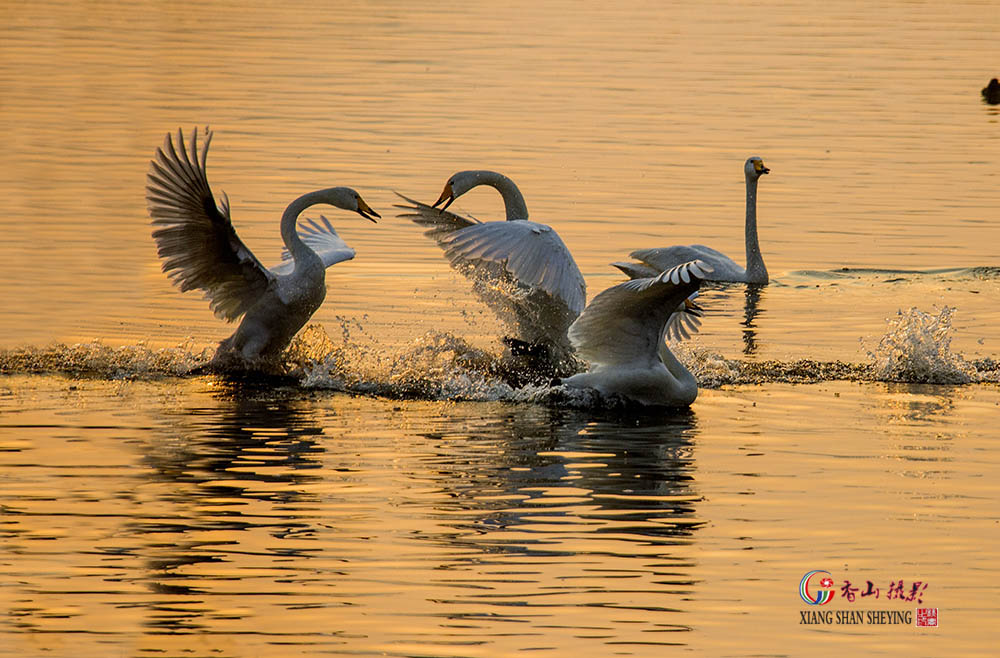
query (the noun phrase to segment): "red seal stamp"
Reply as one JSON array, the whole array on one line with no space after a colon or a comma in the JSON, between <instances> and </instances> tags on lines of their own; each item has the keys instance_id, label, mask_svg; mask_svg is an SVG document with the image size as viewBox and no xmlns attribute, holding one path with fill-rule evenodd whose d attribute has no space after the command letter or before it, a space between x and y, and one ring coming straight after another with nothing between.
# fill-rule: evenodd
<instances>
[{"instance_id":1,"label":"red seal stamp","mask_svg":"<svg viewBox=\"0 0 1000 658\"><path fill-rule=\"evenodd\" d=\"M916 608L916 615L915 626L920 627L938 627L938 608Z\"/></svg>"}]
</instances>

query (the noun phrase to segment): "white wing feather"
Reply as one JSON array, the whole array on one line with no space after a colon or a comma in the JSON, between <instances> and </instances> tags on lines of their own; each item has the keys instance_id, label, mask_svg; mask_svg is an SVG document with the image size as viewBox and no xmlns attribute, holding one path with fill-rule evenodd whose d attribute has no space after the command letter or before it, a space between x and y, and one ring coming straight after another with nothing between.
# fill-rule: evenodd
<instances>
[{"instance_id":1,"label":"white wing feather","mask_svg":"<svg viewBox=\"0 0 1000 658\"><path fill-rule=\"evenodd\" d=\"M679 245L662 248L653 248L637 250L630 253L630 257L636 259L640 263L630 263L623 267L619 263L613 264L632 276L631 270L640 271L652 270L660 272L686 262L701 260L711 267L712 271L707 280L716 281L746 281L746 269L721 252L705 245Z\"/></svg>"},{"instance_id":2,"label":"white wing feather","mask_svg":"<svg viewBox=\"0 0 1000 658\"><path fill-rule=\"evenodd\" d=\"M586 299L586 283L571 254L557 233L546 225L524 220L487 222L466 227L438 238L452 266L461 269L465 266L486 263L501 265L519 285L541 290L560 301L575 316L584 310Z\"/></svg>"},{"instance_id":3,"label":"white wing feather","mask_svg":"<svg viewBox=\"0 0 1000 658\"><path fill-rule=\"evenodd\" d=\"M568 331L570 340L580 356L596 365L611 365L626 364L658 358L658 347L668 320L692 293L697 290L702 280L713 270L702 261L693 261L676 266L655 277L631 280L612 287L597 295Z\"/></svg>"},{"instance_id":4,"label":"white wing feather","mask_svg":"<svg viewBox=\"0 0 1000 658\"><path fill-rule=\"evenodd\" d=\"M698 296L697 290L678 305L676 309L667 322L665 330L667 337L675 341L687 340L700 330L702 309L693 302ZM613 262L612 266L616 267L632 279L649 278L656 278L662 271L643 263Z\"/></svg>"},{"instance_id":5,"label":"white wing feather","mask_svg":"<svg viewBox=\"0 0 1000 658\"><path fill-rule=\"evenodd\" d=\"M326 216L320 215L322 224L310 218L303 220L298 227L298 232L303 242L313 250L321 259L325 267L354 258L356 253L354 249L348 246L338 234ZM291 253L285 248L282 252L282 263L269 269L272 273L281 275L291 273L294 268L294 263Z\"/></svg>"}]
</instances>

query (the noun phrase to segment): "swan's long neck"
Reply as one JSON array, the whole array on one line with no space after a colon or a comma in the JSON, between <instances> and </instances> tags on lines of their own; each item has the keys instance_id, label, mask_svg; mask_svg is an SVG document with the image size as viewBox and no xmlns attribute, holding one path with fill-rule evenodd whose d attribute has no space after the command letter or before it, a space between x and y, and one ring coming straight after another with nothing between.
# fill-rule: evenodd
<instances>
[{"instance_id":1,"label":"swan's long neck","mask_svg":"<svg viewBox=\"0 0 1000 658\"><path fill-rule=\"evenodd\" d=\"M297 264L301 261L319 258L316 254L301 238L296 230L297 218L307 208L317 204L329 202L324 195L324 190L311 192L301 196L288 205L282 216L280 227L281 235L285 245Z\"/></svg>"},{"instance_id":2,"label":"swan's long neck","mask_svg":"<svg viewBox=\"0 0 1000 658\"><path fill-rule=\"evenodd\" d=\"M695 378L687 369L672 353L667 346L663 335L661 335L658 350L658 356L674 380L675 390L671 392L671 397L680 402L689 404L694 402L698 391L697 382Z\"/></svg>"},{"instance_id":3,"label":"swan's long neck","mask_svg":"<svg viewBox=\"0 0 1000 658\"><path fill-rule=\"evenodd\" d=\"M524 198L515 183L507 177L496 172L488 171L481 171L477 178L477 184L493 186L500 194L505 206L506 217L507 221L520 220L527 220L529 216Z\"/></svg>"},{"instance_id":4,"label":"swan's long neck","mask_svg":"<svg viewBox=\"0 0 1000 658\"><path fill-rule=\"evenodd\" d=\"M757 228L756 200L758 180L748 175L746 179L746 217L745 230L746 252L746 267L747 281L753 283L768 283L768 274L760 250Z\"/></svg>"}]
</instances>

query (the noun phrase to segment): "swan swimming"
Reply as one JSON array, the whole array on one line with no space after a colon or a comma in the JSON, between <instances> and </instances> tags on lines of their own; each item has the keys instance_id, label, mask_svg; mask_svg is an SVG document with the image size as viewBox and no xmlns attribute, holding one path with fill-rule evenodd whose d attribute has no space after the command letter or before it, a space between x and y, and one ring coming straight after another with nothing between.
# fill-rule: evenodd
<instances>
[{"instance_id":1,"label":"swan swimming","mask_svg":"<svg viewBox=\"0 0 1000 658\"><path fill-rule=\"evenodd\" d=\"M746 264L745 269L721 252L703 245L676 246L636 250L628 255L640 263L612 263L630 276L649 277L682 263L698 259L711 267L707 280L714 281L765 284L770 280L762 257L758 240L756 202L758 178L770 172L760 157L753 156L746 160L744 169L746 184L746 218L745 222Z\"/></svg>"},{"instance_id":2,"label":"swan swimming","mask_svg":"<svg viewBox=\"0 0 1000 658\"><path fill-rule=\"evenodd\" d=\"M513 356L521 359L521 365L543 377L575 372L577 367L567 335L568 328L585 308L586 286L583 276L563 241L550 226L530 221L522 193L510 178L493 171L470 170L456 173L450 177L437 201L429 206L399 194L410 205L396 205L407 212L399 215L428 228L425 234L438 242L452 266L474 281L474 291L517 335L513 338L504 338ZM491 186L499 192L505 205L506 221L483 222L455 214L446 210L455 199L481 184Z\"/></svg>"},{"instance_id":3,"label":"swan swimming","mask_svg":"<svg viewBox=\"0 0 1000 658\"><path fill-rule=\"evenodd\" d=\"M590 370L561 380L563 385L574 388L592 388L604 395L617 395L645 405L658 406L689 406L697 397L698 389L696 379L674 356L666 345L665 334L677 330L677 317L689 313L697 316L700 310L689 299L712 272L712 267L699 259L675 266L651 278L634 279L608 288L596 296L569 329L569 337L580 356L591 362Z\"/></svg>"},{"instance_id":4,"label":"swan swimming","mask_svg":"<svg viewBox=\"0 0 1000 658\"><path fill-rule=\"evenodd\" d=\"M218 205L207 180L206 160L213 133L206 129L204 145L198 153L198 129L194 129L188 148L179 129L176 148L171 134L167 134L163 147L158 148L147 177L146 198L163 271L183 292L195 288L203 290L215 315L230 322L244 316L237 330L220 344L208 368L229 371L280 370L279 358L292 339L322 303L326 295L325 268L354 257L355 253L338 235L328 220L321 216L322 225L310 219L301 236L296 229L297 218L305 209L321 203L352 211L373 222L378 215L351 187L336 187L309 192L292 201L281 216L280 231L284 243L283 262L267 270L237 235L231 221L229 200L224 192Z\"/></svg>"}]
</instances>

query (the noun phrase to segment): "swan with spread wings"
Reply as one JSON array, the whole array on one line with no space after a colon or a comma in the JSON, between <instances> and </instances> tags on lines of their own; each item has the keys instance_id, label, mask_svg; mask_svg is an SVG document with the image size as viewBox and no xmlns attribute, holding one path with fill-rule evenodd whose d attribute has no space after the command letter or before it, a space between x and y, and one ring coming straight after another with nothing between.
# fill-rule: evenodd
<instances>
[{"instance_id":1,"label":"swan with spread wings","mask_svg":"<svg viewBox=\"0 0 1000 658\"><path fill-rule=\"evenodd\" d=\"M568 334L580 357L590 362L590 370L565 378L562 382L566 387L595 389L603 395L616 395L641 404L657 406L689 406L696 398L698 390L696 379L671 352L665 341L665 334L681 331L681 335L688 336L681 325L684 315L700 316L700 310L690 298L712 272L711 266L699 260L678 265L653 277L634 279L609 288L596 296L570 328Z\"/></svg>"},{"instance_id":2,"label":"swan with spread wings","mask_svg":"<svg viewBox=\"0 0 1000 658\"><path fill-rule=\"evenodd\" d=\"M474 292L509 326L515 336L504 338L512 353L526 358L542 377L575 371L576 365L566 331L584 308L586 301L586 286L583 276L564 242L550 226L530 221L524 197L511 179L496 172L485 170L469 170L456 173L450 177L437 201L428 205L400 195L409 204L396 206L406 211L401 215L428 229L425 234L436 241L453 267L473 281ZM506 221L481 221L447 211L448 206L461 195L480 185L489 185L499 192L505 205Z\"/></svg>"},{"instance_id":3,"label":"swan with spread wings","mask_svg":"<svg viewBox=\"0 0 1000 658\"><path fill-rule=\"evenodd\" d=\"M373 222L378 216L353 188L333 187L303 194L286 207L280 222L280 231L285 247L282 263L266 269L234 231L229 202L224 193L217 204L207 180L206 160L213 133L206 129L205 140L199 152L197 128L187 145L179 129L176 144L169 133L151 163L147 178L146 197L163 270L180 290L202 289L215 315L230 322L244 318L234 333L221 342L210 365L214 369L230 371L279 370L281 353L326 298L325 268L354 257L355 253L338 235L325 216L318 222L310 219L299 233L296 226L299 215L313 205L326 204L357 213Z\"/></svg>"}]
</instances>

